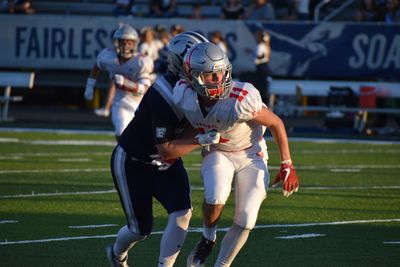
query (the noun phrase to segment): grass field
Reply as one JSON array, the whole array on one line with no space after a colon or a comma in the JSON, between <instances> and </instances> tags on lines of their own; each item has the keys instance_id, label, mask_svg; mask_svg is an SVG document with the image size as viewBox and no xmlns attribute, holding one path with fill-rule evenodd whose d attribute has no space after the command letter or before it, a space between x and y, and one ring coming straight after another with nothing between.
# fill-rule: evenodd
<instances>
[{"instance_id":1,"label":"grass field","mask_svg":"<svg viewBox=\"0 0 400 267\"><path fill-rule=\"evenodd\" d=\"M267 266L400 266L400 144L382 144L343 142L321 142L293 141L290 146L301 184L299 192L290 198L284 198L278 189L271 189L260 211L256 227L252 232L246 245L238 256L233 265L250 267ZM107 266L104 250L106 244L113 242L116 232L125 222L117 195L114 190L108 164L114 141L110 134L21 132L0 131L0 266ZM200 236L198 231L201 224L200 208L202 200L201 182L199 178L200 157L198 151L184 158L193 188L192 196L194 209L190 232L175 266L185 266L186 257ZM135 266L156 266L161 235L167 216L163 209L155 201L155 216L154 233L132 250L129 255L129 263ZM275 176L278 165L278 153L272 141L268 138L271 176ZM231 199L224 212L220 226L223 230L231 224L233 204ZM215 260L218 248L214 250L208 266ZM217 243L221 240L224 233L219 231Z\"/></svg>"}]
</instances>

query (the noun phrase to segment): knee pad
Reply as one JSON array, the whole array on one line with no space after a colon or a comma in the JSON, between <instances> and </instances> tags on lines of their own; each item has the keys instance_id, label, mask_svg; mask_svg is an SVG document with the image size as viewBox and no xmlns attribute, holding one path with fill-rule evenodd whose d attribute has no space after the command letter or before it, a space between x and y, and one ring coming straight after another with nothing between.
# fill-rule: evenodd
<instances>
[{"instance_id":1,"label":"knee pad","mask_svg":"<svg viewBox=\"0 0 400 267\"><path fill-rule=\"evenodd\" d=\"M142 234L137 232L133 230L129 227L128 228L131 234L136 238L133 238L137 241L141 241L147 238L148 235L142 235Z\"/></svg>"},{"instance_id":2,"label":"knee pad","mask_svg":"<svg viewBox=\"0 0 400 267\"><path fill-rule=\"evenodd\" d=\"M169 220L171 220L175 221L176 225L181 228L185 230L188 229L190 220L191 219L192 211L191 209L184 209L186 210L181 210L173 212L169 215Z\"/></svg>"},{"instance_id":3,"label":"knee pad","mask_svg":"<svg viewBox=\"0 0 400 267\"><path fill-rule=\"evenodd\" d=\"M252 218L247 214L244 212L236 215L233 222L242 228L248 230L250 230L254 228L257 218L258 217Z\"/></svg>"}]
</instances>

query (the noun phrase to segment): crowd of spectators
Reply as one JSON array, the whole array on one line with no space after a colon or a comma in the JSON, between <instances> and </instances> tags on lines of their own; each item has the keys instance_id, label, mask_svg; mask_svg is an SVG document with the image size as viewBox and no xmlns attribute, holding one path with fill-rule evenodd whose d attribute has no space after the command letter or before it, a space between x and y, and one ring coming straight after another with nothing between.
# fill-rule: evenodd
<instances>
[{"instance_id":1,"label":"crowd of spectators","mask_svg":"<svg viewBox=\"0 0 400 267\"><path fill-rule=\"evenodd\" d=\"M230 20L240 20L244 19L269 21L274 20L295 20L302 21L313 20L315 8L322 0L228 0L188 1L184 3L176 0L151 0L147 1L127 0L114 0L114 7L109 13L118 16L127 16L161 18L184 17L194 19L202 19L210 17L207 7L212 6L214 11L212 17ZM353 8L355 21L370 21L392 23L400 22L400 0L355 0L357 8ZM41 13L35 11L35 3L31 0L4 0L0 2L0 11L4 13L19 14L28 14ZM340 4L344 4L340 1L333 0L325 2L327 10L329 5ZM186 14L182 13L179 7L185 6ZM187 13L187 8L191 8L191 14Z\"/></svg>"}]
</instances>

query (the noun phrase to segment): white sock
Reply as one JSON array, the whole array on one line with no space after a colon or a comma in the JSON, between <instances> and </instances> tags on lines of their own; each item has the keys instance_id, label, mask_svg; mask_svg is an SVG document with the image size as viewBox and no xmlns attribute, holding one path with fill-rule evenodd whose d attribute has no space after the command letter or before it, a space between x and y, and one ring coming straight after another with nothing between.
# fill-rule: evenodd
<instances>
[{"instance_id":1,"label":"white sock","mask_svg":"<svg viewBox=\"0 0 400 267\"><path fill-rule=\"evenodd\" d=\"M117 235L116 241L115 241L113 250L114 254L114 257L120 261L123 261L126 257L128 253L128 252L133 246L135 244L139 241L140 241L147 237L139 234L133 233L125 224L119 231Z\"/></svg>"},{"instance_id":2,"label":"white sock","mask_svg":"<svg viewBox=\"0 0 400 267\"><path fill-rule=\"evenodd\" d=\"M203 223L203 236L207 239L215 242L217 235L216 237L217 229L217 225L211 228L206 227Z\"/></svg>"},{"instance_id":3,"label":"white sock","mask_svg":"<svg viewBox=\"0 0 400 267\"><path fill-rule=\"evenodd\" d=\"M171 213L169 216L168 223L165 230L161 240L160 247L160 253L158 267L172 267L176 259L185 240L189 223L191 216L191 210L189 209L187 210L183 210Z\"/></svg>"},{"instance_id":4,"label":"white sock","mask_svg":"<svg viewBox=\"0 0 400 267\"><path fill-rule=\"evenodd\" d=\"M249 235L250 229L245 229L234 223L229 230L225 235L221 243L220 251L216 262L215 267L225 267L230 266L238 253L243 246L246 242Z\"/></svg>"}]
</instances>

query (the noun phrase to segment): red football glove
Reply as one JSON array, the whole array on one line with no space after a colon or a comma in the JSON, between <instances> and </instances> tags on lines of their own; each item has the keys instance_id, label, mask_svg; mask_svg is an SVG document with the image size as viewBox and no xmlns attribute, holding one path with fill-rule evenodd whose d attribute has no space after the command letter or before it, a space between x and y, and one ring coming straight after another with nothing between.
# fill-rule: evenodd
<instances>
[{"instance_id":1,"label":"red football glove","mask_svg":"<svg viewBox=\"0 0 400 267\"><path fill-rule=\"evenodd\" d=\"M273 187L276 187L281 180L283 183L282 187L283 189L283 194L285 197L289 197L293 193L298 191L299 184L297 175L291 160L286 160L281 163L281 165L280 170L272 184Z\"/></svg>"}]
</instances>

